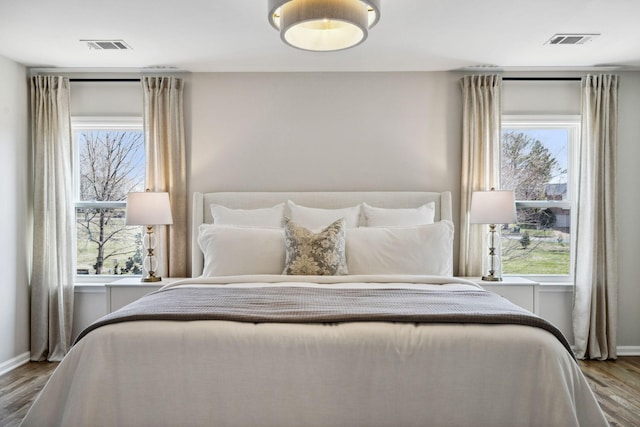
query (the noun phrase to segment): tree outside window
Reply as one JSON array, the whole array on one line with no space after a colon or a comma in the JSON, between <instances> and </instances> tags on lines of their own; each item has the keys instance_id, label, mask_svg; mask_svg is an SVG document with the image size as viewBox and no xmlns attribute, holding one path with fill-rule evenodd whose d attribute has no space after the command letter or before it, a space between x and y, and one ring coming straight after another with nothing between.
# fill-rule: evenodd
<instances>
[{"instance_id":1,"label":"tree outside window","mask_svg":"<svg viewBox=\"0 0 640 427\"><path fill-rule=\"evenodd\" d=\"M508 275L571 276L571 229L573 208L572 195L572 156L578 133L578 119L564 120L548 119L503 120L501 147L501 190L514 190L516 199L517 223L502 225L502 273Z\"/></svg>"},{"instance_id":2,"label":"tree outside window","mask_svg":"<svg viewBox=\"0 0 640 427\"><path fill-rule=\"evenodd\" d=\"M125 227L126 205L126 196L129 191L144 191L144 135L139 121L120 123L110 121L106 123L96 122L74 123L74 135L76 140L77 154L76 182L77 200L75 205L76 215L76 270L79 275L105 275L142 274L142 227Z\"/></svg>"}]
</instances>

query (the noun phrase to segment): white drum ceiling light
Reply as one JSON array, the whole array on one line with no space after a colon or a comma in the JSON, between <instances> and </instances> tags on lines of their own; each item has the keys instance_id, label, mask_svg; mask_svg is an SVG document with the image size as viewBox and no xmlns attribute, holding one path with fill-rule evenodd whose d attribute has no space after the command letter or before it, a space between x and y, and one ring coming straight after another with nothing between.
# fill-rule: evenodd
<instances>
[{"instance_id":1,"label":"white drum ceiling light","mask_svg":"<svg viewBox=\"0 0 640 427\"><path fill-rule=\"evenodd\" d=\"M368 30L376 24L380 17L380 0L269 0L269 21L274 28L280 31L281 39L286 43L296 48L313 51L333 51L345 49L355 46L361 43L367 38Z\"/></svg>"}]
</instances>

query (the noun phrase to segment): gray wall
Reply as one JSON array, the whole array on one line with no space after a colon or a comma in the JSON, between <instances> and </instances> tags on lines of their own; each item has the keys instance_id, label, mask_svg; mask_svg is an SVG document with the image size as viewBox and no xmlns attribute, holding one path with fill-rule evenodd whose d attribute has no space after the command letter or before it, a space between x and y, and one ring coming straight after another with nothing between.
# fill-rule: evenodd
<instances>
[{"instance_id":1,"label":"gray wall","mask_svg":"<svg viewBox=\"0 0 640 427\"><path fill-rule=\"evenodd\" d=\"M640 192L638 188L640 181L640 169L638 165L640 158L640 72L626 72L621 74L619 104L617 196L618 196L617 212L618 222L618 245L619 303L618 345L622 350L640 354L640 287L638 283L640 276L640 263L637 258L640 253L640 228L638 218L640 207Z\"/></svg>"},{"instance_id":2,"label":"gray wall","mask_svg":"<svg viewBox=\"0 0 640 427\"><path fill-rule=\"evenodd\" d=\"M197 73L186 76L185 113L190 191L351 190L452 190L456 223L459 216L459 201L461 142L461 99L459 85L460 72L426 73ZM640 193L634 188L640 180L636 164L640 156L640 119L640 72L621 72L618 177L619 201L620 297L619 346L640 355L640 311L636 307L640 299L640 288L633 279L640 276L640 264L634 258L640 251L640 237L634 215L640 207ZM505 82L503 103L505 114L578 114L580 101L579 84L562 82L530 83ZM140 111L138 84L130 84L130 91L113 98L114 91L103 88L89 95L90 85L81 93L78 85L72 87L74 114L126 115ZM571 290L565 287L549 286L540 293L541 313L559 324L564 331L570 323Z\"/></svg>"},{"instance_id":3,"label":"gray wall","mask_svg":"<svg viewBox=\"0 0 640 427\"><path fill-rule=\"evenodd\" d=\"M252 74L198 73L190 76L185 103L187 114L187 132L191 153L190 191L290 190L347 190L450 189L453 193L456 223L459 215L461 112L459 73L266 73ZM640 264L634 260L640 249L640 233L634 218L640 206L640 192L635 188L640 179L637 163L640 158L640 119L640 72L622 72L620 90L618 189L620 302L618 343L622 351L640 353L640 311L636 308L640 299L640 288L633 279L640 276ZM580 104L579 82L513 82L505 82L503 104L504 114L579 114ZM570 328L571 291L563 287L542 288L539 298L542 313L566 330Z\"/></svg>"},{"instance_id":4,"label":"gray wall","mask_svg":"<svg viewBox=\"0 0 640 427\"><path fill-rule=\"evenodd\" d=\"M29 299L28 276L29 264L28 249L31 237L28 231L27 217L28 211L28 140L29 136L28 113L29 93L25 67L0 56L0 154L0 196L4 207L0 211L0 234L2 241L0 248L0 269L3 277L0 286L0 373L29 359Z\"/></svg>"},{"instance_id":5,"label":"gray wall","mask_svg":"<svg viewBox=\"0 0 640 427\"><path fill-rule=\"evenodd\" d=\"M190 142L190 191L283 191L450 190L456 195L460 186L461 128L461 101L458 78L454 73L200 73L191 75L185 100L187 137ZM459 218L459 197L454 197L454 218Z\"/></svg>"}]
</instances>

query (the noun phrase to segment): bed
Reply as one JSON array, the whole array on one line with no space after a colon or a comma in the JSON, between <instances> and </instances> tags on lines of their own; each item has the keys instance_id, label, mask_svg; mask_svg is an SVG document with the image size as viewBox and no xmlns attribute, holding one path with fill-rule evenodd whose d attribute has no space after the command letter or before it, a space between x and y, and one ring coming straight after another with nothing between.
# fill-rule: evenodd
<instances>
[{"instance_id":1,"label":"bed","mask_svg":"<svg viewBox=\"0 0 640 427\"><path fill-rule=\"evenodd\" d=\"M452 277L453 230L450 193L417 192L338 193L194 193L192 267L196 277L171 284L99 320L84 331L37 398L24 421L23 426L453 426L604 426L608 424L563 335L552 325L469 281Z\"/></svg>"}]
</instances>

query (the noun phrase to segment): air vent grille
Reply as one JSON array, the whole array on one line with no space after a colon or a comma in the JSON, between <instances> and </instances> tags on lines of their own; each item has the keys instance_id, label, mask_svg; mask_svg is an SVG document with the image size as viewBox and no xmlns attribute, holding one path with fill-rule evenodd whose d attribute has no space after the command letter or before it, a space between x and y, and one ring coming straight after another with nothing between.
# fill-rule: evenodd
<instances>
[{"instance_id":1,"label":"air vent grille","mask_svg":"<svg viewBox=\"0 0 640 427\"><path fill-rule=\"evenodd\" d=\"M569 45L584 44L590 41L601 34L555 34L544 44L555 45Z\"/></svg>"},{"instance_id":2,"label":"air vent grille","mask_svg":"<svg viewBox=\"0 0 640 427\"><path fill-rule=\"evenodd\" d=\"M122 40L80 40L81 42L86 43L89 49L96 50L132 50L131 46Z\"/></svg>"}]
</instances>

